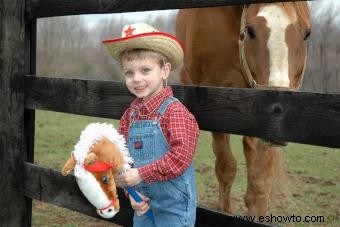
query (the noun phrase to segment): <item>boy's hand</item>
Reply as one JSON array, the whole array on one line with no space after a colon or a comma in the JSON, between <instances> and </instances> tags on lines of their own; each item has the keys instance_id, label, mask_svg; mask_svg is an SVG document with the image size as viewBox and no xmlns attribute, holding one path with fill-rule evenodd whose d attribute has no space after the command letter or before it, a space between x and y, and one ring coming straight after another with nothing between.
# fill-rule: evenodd
<instances>
[{"instance_id":1,"label":"boy's hand","mask_svg":"<svg viewBox=\"0 0 340 227\"><path fill-rule=\"evenodd\" d=\"M149 198L138 192L137 191L138 195L144 200L141 202L136 202L131 195L129 195L130 199L130 202L132 207L136 212L137 215L140 216L144 215L150 208L148 201L149 201Z\"/></svg>"},{"instance_id":2,"label":"boy's hand","mask_svg":"<svg viewBox=\"0 0 340 227\"><path fill-rule=\"evenodd\" d=\"M132 168L128 170L123 174L119 175L115 178L115 183L116 181L117 186L122 187L130 186L134 186L138 184L143 180L137 168Z\"/></svg>"}]
</instances>

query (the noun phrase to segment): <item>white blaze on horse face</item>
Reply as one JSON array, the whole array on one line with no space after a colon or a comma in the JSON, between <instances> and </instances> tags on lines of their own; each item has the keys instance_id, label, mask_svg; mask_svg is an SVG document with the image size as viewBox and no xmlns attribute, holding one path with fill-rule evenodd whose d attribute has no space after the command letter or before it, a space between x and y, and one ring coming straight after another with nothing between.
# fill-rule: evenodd
<instances>
[{"instance_id":1,"label":"white blaze on horse face","mask_svg":"<svg viewBox=\"0 0 340 227\"><path fill-rule=\"evenodd\" d=\"M289 87L290 83L289 75L288 52L288 46L285 39L286 28L293 22L282 8L276 5L271 5L263 7L258 13L257 16L261 16L265 18L267 22L267 26L270 30L267 46L269 51L269 61L270 73L269 77L268 86ZM296 21L296 17L292 19Z\"/></svg>"}]
</instances>

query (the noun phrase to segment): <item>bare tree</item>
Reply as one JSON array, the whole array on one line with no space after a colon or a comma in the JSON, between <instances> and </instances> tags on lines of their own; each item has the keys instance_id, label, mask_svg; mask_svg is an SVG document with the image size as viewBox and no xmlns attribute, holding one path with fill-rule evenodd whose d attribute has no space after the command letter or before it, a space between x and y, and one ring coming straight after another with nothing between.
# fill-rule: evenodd
<instances>
[{"instance_id":1,"label":"bare tree","mask_svg":"<svg viewBox=\"0 0 340 227\"><path fill-rule=\"evenodd\" d=\"M114 14L107 19L102 19L94 26L89 27L86 23L84 16L74 16L47 18L38 20L37 65L37 71L38 75L49 76L86 78L90 79L115 80L121 80L120 69L120 65L115 61L111 57L102 44L102 40L116 38L121 36L121 31L124 25L137 22L132 18L123 14ZM167 21L170 15L168 12L164 17L156 16L144 17L147 23L153 22L157 23L160 30L165 31L169 28L174 32L174 28L175 24L169 24ZM171 81L177 81L174 75ZM173 13L171 18L174 18Z\"/></svg>"},{"instance_id":2,"label":"bare tree","mask_svg":"<svg viewBox=\"0 0 340 227\"><path fill-rule=\"evenodd\" d=\"M339 9L336 5L318 2L311 3L311 13L313 21L312 34L309 46L309 51L308 66L304 83L303 90L322 92L339 92L338 83L338 49L339 43L338 39L340 32L338 15L337 12Z\"/></svg>"},{"instance_id":3,"label":"bare tree","mask_svg":"<svg viewBox=\"0 0 340 227\"><path fill-rule=\"evenodd\" d=\"M59 17L40 19L38 21L37 34L38 32L37 45L37 74L45 76L71 77L105 79L113 79L112 72L112 63L100 61L105 58L106 53L107 54L103 48L97 34L87 26L83 18L79 16L68 16L66 17ZM111 70L103 70L108 68Z\"/></svg>"}]
</instances>

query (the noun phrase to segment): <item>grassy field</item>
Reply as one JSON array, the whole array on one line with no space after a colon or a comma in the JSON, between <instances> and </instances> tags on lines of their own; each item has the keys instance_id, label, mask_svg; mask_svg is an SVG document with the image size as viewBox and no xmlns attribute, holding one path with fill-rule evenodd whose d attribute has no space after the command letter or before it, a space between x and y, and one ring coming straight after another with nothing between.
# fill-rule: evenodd
<instances>
[{"instance_id":1,"label":"grassy field","mask_svg":"<svg viewBox=\"0 0 340 227\"><path fill-rule=\"evenodd\" d=\"M340 150L291 143L281 150L287 170L288 193L285 197L278 187L274 187L269 213L273 215L300 215L302 219L306 216L324 216L325 223L277 223L284 226L340 226ZM119 123L114 120L103 119L43 111L36 111L36 120L35 163L55 169L60 170L69 156L73 147L78 140L80 133L89 122L104 122L113 123L116 127ZM215 158L211 149L211 137L209 132L202 131L195 159L195 163L197 179L198 198L199 204L216 209L218 196L218 184L215 176L214 167ZM114 226L108 222L89 217L61 208L34 200L32 226ZM245 214L246 210L243 200L246 187L246 177L245 160L242 153L242 140L240 136L232 136L232 146L238 161L238 171L233 190L233 209L236 214Z\"/></svg>"}]
</instances>

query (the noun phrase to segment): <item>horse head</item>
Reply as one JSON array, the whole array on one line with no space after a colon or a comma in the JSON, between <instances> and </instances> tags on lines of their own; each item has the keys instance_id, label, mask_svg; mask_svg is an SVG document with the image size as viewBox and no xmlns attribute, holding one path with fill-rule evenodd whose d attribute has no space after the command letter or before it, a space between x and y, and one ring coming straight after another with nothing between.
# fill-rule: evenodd
<instances>
[{"instance_id":1,"label":"horse head","mask_svg":"<svg viewBox=\"0 0 340 227\"><path fill-rule=\"evenodd\" d=\"M242 72L251 87L265 87L282 88L286 90L297 90L301 84L306 65L307 53L307 42L311 32L311 22L308 7L308 3L302 2L296 2L292 3L254 4L244 6L242 14L239 43L240 60Z\"/></svg>"},{"instance_id":2,"label":"horse head","mask_svg":"<svg viewBox=\"0 0 340 227\"><path fill-rule=\"evenodd\" d=\"M88 126L86 128L82 133L80 139L70 157L63 167L62 172L63 175L67 175L73 169L78 186L82 192L92 205L95 206L99 215L104 218L111 218L116 215L119 211L120 206L115 184L114 177L121 172L129 168L132 161L131 157L128 154L124 139L121 135L119 135L112 125L95 123Z\"/></svg>"}]
</instances>

